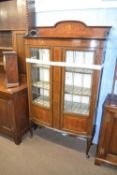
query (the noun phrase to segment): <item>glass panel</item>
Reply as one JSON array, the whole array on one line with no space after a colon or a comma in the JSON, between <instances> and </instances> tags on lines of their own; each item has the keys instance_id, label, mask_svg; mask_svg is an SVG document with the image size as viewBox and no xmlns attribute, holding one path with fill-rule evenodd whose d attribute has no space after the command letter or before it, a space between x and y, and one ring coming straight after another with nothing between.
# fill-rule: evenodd
<instances>
[{"instance_id":1,"label":"glass panel","mask_svg":"<svg viewBox=\"0 0 117 175\"><path fill-rule=\"evenodd\" d=\"M84 115L89 115L90 101L92 86L92 82L93 70L89 69L77 68L65 68L65 83L64 88L65 86L64 93L64 112L74 113ZM70 50L66 51L66 62L74 63L79 64L94 64L94 52L90 51L68 51Z\"/></svg>"},{"instance_id":2,"label":"glass panel","mask_svg":"<svg viewBox=\"0 0 117 175\"><path fill-rule=\"evenodd\" d=\"M32 88L32 97L33 103L39 105L49 108L50 106L50 66L37 64L31 64L31 72ZM45 61L49 61L50 57L50 51L49 49L37 48L30 48L31 57L34 57L32 58L37 59Z\"/></svg>"},{"instance_id":3,"label":"glass panel","mask_svg":"<svg viewBox=\"0 0 117 175\"><path fill-rule=\"evenodd\" d=\"M86 96L85 97L76 95L71 94L73 95L67 94L65 94L64 110L66 112L73 113L77 113L83 115L88 115L89 113L89 98L90 97Z\"/></svg>"},{"instance_id":4,"label":"glass panel","mask_svg":"<svg viewBox=\"0 0 117 175\"><path fill-rule=\"evenodd\" d=\"M49 49L41 48L30 48L30 53L31 57L34 57L32 58L37 59L45 61L49 61L50 55L50 50Z\"/></svg>"},{"instance_id":5,"label":"glass panel","mask_svg":"<svg viewBox=\"0 0 117 175\"><path fill-rule=\"evenodd\" d=\"M32 85L32 95L33 103L39 105L49 108L50 107L49 92L48 90L40 89L42 88L33 87Z\"/></svg>"}]
</instances>

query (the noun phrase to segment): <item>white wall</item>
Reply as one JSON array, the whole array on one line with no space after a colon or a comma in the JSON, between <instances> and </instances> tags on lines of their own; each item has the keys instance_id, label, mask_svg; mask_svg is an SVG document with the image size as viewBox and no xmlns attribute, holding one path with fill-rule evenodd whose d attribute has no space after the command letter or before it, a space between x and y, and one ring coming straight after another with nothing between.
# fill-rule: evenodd
<instances>
[{"instance_id":1,"label":"white wall","mask_svg":"<svg viewBox=\"0 0 117 175\"><path fill-rule=\"evenodd\" d=\"M117 1L115 0L58 0L60 1L54 0L37 0L35 1L36 5L36 11L51 11L64 10L75 9L79 9L96 8L116 8L117 6Z\"/></svg>"},{"instance_id":2,"label":"white wall","mask_svg":"<svg viewBox=\"0 0 117 175\"><path fill-rule=\"evenodd\" d=\"M85 22L87 25L98 26L112 26L107 45L107 49L106 54L104 68L102 79L100 94L99 98L99 102L97 110L96 128L96 132L93 143L97 143L98 137L101 118L102 112L102 105L107 94L111 92L114 73L115 59L116 61L117 53L117 1L111 1L99 0L82 0L82 4L79 0L71 0L73 1L63 0L56 1L54 0L36 0L36 25L39 26L51 26L55 24L56 22L64 20L76 20Z\"/></svg>"}]
</instances>

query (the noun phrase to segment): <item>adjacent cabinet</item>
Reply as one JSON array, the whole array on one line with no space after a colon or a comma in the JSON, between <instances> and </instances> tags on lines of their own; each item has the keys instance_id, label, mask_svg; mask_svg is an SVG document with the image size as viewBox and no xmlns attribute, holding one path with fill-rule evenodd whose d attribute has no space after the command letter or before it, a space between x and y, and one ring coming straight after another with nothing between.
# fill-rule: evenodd
<instances>
[{"instance_id":1,"label":"adjacent cabinet","mask_svg":"<svg viewBox=\"0 0 117 175\"><path fill-rule=\"evenodd\" d=\"M87 155L90 147L94 132L96 108L98 97L99 87L102 68L103 61L104 47L105 41L110 27L89 27L84 24L80 22L74 21L65 21L57 23L54 27L46 27L34 28L32 33L30 32L25 39L26 48L27 66L27 73L28 89L30 112L30 121L40 125L42 125L56 129L73 134L78 135L87 139L87 147L86 151Z\"/></svg>"},{"instance_id":2,"label":"adjacent cabinet","mask_svg":"<svg viewBox=\"0 0 117 175\"><path fill-rule=\"evenodd\" d=\"M100 165L102 163L106 163L117 166L117 95L109 94L106 99L104 103L103 110L103 115L101 128L100 133L99 142L97 152L95 163L95 164Z\"/></svg>"},{"instance_id":3,"label":"adjacent cabinet","mask_svg":"<svg viewBox=\"0 0 117 175\"><path fill-rule=\"evenodd\" d=\"M19 144L23 135L29 131L29 123L28 100L27 89L26 76L26 68L25 53L24 40L24 36L33 25L34 27L35 19L35 11L34 13L35 5L35 0L1 0L0 3L0 134L4 134L13 138L16 144ZM15 85L17 87L12 87ZM16 56L15 54L16 51Z\"/></svg>"},{"instance_id":4,"label":"adjacent cabinet","mask_svg":"<svg viewBox=\"0 0 117 175\"><path fill-rule=\"evenodd\" d=\"M29 131L29 118L28 105L27 90L26 77L22 75L19 76L20 83L18 87L8 88L6 88L6 84L5 79L6 81L5 74L1 73L0 74L0 134L7 136L8 136L14 140L16 144L20 144L23 135Z\"/></svg>"}]
</instances>

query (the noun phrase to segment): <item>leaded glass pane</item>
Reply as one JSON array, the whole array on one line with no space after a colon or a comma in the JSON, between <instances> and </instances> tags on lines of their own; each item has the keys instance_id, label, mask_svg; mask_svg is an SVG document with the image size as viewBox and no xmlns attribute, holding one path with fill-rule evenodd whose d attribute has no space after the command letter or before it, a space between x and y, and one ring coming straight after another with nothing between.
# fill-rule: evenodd
<instances>
[{"instance_id":1,"label":"leaded glass pane","mask_svg":"<svg viewBox=\"0 0 117 175\"><path fill-rule=\"evenodd\" d=\"M45 65L41 64L31 64L31 72L32 88L32 102L35 104L48 108L50 107L50 66ZM31 57L35 59L37 59L45 61L49 61L50 59L50 51L49 49L41 48L30 48Z\"/></svg>"},{"instance_id":2,"label":"leaded glass pane","mask_svg":"<svg viewBox=\"0 0 117 175\"><path fill-rule=\"evenodd\" d=\"M89 115L90 101L92 86L93 70L86 68L76 68L70 67L72 68L66 67L65 70L65 74L64 95L64 112L70 113L74 113L82 115ZM73 51L69 50L67 51L66 52L66 59L65 61L69 63L76 63L77 65L82 64L93 65L94 63L94 52L90 51Z\"/></svg>"}]
</instances>

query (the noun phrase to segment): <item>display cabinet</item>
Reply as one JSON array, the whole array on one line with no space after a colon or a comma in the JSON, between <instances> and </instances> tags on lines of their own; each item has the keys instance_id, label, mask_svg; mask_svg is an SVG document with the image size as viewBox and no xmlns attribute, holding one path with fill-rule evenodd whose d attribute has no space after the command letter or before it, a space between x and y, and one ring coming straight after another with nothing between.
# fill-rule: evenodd
<instances>
[{"instance_id":1,"label":"display cabinet","mask_svg":"<svg viewBox=\"0 0 117 175\"><path fill-rule=\"evenodd\" d=\"M74 21L66 21L57 23L54 27L46 27L34 28L32 33L30 32L25 39L26 48L27 66L27 71L28 91L30 111L30 121L40 125L46 126L60 131L65 132L76 135L81 137L86 138L87 142L86 154L88 155L88 153L92 140L94 132L95 124L96 108L98 99L100 79L104 60L103 56L105 48L105 41L110 27L89 27L84 24L80 22Z\"/></svg>"}]
</instances>

